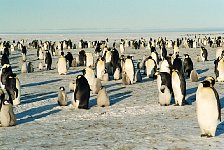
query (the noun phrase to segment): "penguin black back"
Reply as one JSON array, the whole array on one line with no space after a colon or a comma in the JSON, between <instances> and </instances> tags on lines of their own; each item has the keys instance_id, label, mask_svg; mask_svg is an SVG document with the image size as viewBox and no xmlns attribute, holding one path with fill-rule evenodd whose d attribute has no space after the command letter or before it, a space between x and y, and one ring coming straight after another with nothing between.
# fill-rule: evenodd
<instances>
[{"instance_id":1,"label":"penguin black back","mask_svg":"<svg viewBox=\"0 0 224 150\"><path fill-rule=\"evenodd\" d=\"M47 65L47 70L51 70L52 60L52 59L51 55L49 51L46 52L45 62Z\"/></svg>"}]
</instances>

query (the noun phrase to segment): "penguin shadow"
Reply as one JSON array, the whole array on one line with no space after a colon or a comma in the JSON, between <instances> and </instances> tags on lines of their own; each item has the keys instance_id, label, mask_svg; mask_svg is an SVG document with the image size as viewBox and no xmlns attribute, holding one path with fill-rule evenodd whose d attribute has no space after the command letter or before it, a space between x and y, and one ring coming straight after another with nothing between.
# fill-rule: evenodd
<instances>
[{"instance_id":1,"label":"penguin shadow","mask_svg":"<svg viewBox=\"0 0 224 150\"><path fill-rule=\"evenodd\" d=\"M107 90L107 93L110 93L121 90L122 89L126 88L127 87L119 87L121 88L110 89L112 90Z\"/></svg>"},{"instance_id":2,"label":"penguin shadow","mask_svg":"<svg viewBox=\"0 0 224 150\"><path fill-rule=\"evenodd\" d=\"M224 134L224 121L222 121L222 122L218 124L217 129L215 135L218 136Z\"/></svg>"},{"instance_id":3,"label":"penguin shadow","mask_svg":"<svg viewBox=\"0 0 224 150\"><path fill-rule=\"evenodd\" d=\"M196 70L198 74L201 74L208 71L210 69L207 68L205 69L198 69Z\"/></svg>"},{"instance_id":4,"label":"penguin shadow","mask_svg":"<svg viewBox=\"0 0 224 150\"><path fill-rule=\"evenodd\" d=\"M111 106L127 98L132 96L131 93L133 92L130 91L126 91L128 92L123 92L114 94L109 96L110 102L110 104Z\"/></svg>"},{"instance_id":5,"label":"penguin shadow","mask_svg":"<svg viewBox=\"0 0 224 150\"><path fill-rule=\"evenodd\" d=\"M21 96L21 104L27 104L35 102L44 100L48 99L55 98L59 95L58 94L57 92L48 92L46 93L32 94L24 96Z\"/></svg>"},{"instance_id":6,"label":"penguin shadow","mask_svg":"<svg viewBox=\"0 0 224 150\"><path fill-rule=\"evenodd\" d=\"M197 87L194 87L186 90L186 95L190 95L192 96L188 96L186 100L188 105L192 105L192 103L196 101L196 95ZM194 95L191 95L192 94Z\"/></svg>"},{"instance_id":7,"label":"penguin shadow","mask_svg":"<svg viewBox=\"0 0 224 150\"><path fill-rule=\"evenodd\" d=\"M221 109L224 108L224 97L222 97L221 99L220 97Z\"/></svg>"},{"instance_id":8,"label":"penguin shadow","mask_svg":"<svg viewBox=\"0 0 224 150\"><path fill-rule=\"evenodd\" d=\"M120 83L116 83L105 85L103 86L107 89L114 86L123 84L119 82Z\"/></svg>"},{"instance_id":9,"label":"penguin shadow","mask_svg":"<svg viewBox=\"0 0 224 150\"><path fill-rule=\"evenodd\" d=\"M72 75L80 73L82 73L82 70L77 70L75 71L69 71L68 75Z\"/></svg>"},{"instance_id":10,"label":"penguin shadow","mask_svg":"<svg viewBox=\"0 0 224 150\"><path fill-rule=\"evenodd\" d=\"M200 82L204 81L206 77L201 77L201 79L200 77L198 81Z\"/></svg>"},{"instance_id":11,"label":"penguin shadow","mask_svg":"<svg viewBox=\"0 0 224 150\"><path fill-rule=\"evenodd\" d=\"M29 83L24 85L21 85L22 88L26 87L30 87L35 86L47 84L60 81L63 79L55 79L53 80L45 81L33 83Z\"/></svg>"},{"instance_id":12,"label":"penguin shadow","mask_svg":"<svg viewBox=\"0 0 224 150\"><path fill-rule=\"evenodd\" d=\"M16 114L17 122L17 124L22 124L34 121L37 119L40 119L56 113L62 110L51 110L55 107L59 105L57 104L51 104L49 105L41 106L36 108L32 108L23 112ZM46 111L48 112L45 112Z\"/></svg>"}]
</instances>

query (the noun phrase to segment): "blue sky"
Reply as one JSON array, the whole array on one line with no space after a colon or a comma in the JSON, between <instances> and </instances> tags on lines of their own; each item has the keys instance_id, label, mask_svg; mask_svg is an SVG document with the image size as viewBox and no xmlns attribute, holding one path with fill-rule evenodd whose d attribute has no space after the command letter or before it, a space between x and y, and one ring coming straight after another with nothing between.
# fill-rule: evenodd
<instances>
[{"instance_id":1,"label":"blue sky","mask_svg":"<svg viewBox=\"0 0 224 150\"><path fill-rule=\"evenodd\" d=\"M40 31L42 32L63 29L103 29L113 28L120 29L143 29L147 28L152 29L175 28L224 28L224 0L1 0L0 11L0 32L32 32Z\"/></svg>"}]
</instances>

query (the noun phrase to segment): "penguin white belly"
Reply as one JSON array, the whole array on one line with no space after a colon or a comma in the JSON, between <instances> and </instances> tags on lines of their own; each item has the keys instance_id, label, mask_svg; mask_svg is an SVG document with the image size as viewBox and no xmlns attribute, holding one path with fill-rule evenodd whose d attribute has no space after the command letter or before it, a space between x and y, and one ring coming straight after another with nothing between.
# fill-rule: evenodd
<instances>
[{"instance_id":1,"label":"penguin white belly","mask_svg":"<svg viewBox=\"0 0 224 150\"><path fill-rule=\"evenodd\" d=\"M222 59L221 59L218 64L217 69L219 72L219 76L217 78L218 82L224 82L224 60Z\"/></svg>"},{"instance_id":2,"label":"penguin white belly","mask_svg":"<svg viewBox=\"0 0 224 150\"><path fill-rule=\"evenodd\" d=\"M120 44L120 51L122 55L125 51L123 44Z\"/></svg>"},{"instance_id":3,"label":"penguin white belly","mask_svg":"<svg viewBox=\"0 0 224 150\"><path fill-rule=\"evenodd\" d=\"M160 105L164 106L165 105L170 105L171 99L171 95L170 91L167 86L163 85L162 85L159 91L159 101ZM161 92L162 88L164 91L164 93Z\"/></svg>"},{"instance_id":4,"label":"penguin white belly","mask_svg":"<svg viewBox=\"0 0 224 150\"><path fill-rule=\"evenodd\" d=\"M114 80L119 80L121 78L120 69L118 68L117 67L114 73Z\"/></svg>"},{"instance_id":5,"label":"penguin white belly","mask_svg":"<svg viewBox=\"0 0 224 150\"><path fill-rule=\"evenodd\" d=\"M196 96L196 100L197 114L198 121L202 134L210 134L213 136L215 135L215 131L217 127L218 121L218 111L216 98L214 92L210 89L211 90L204 89L206 88L201 88L198 92ZM204 94L205 93L207 94Z\"/></svg>"},{"instance_id":6,"label":"penguin white belly","mask_svg":"<svg viewBox=\"0 0 224 150\"><path fill-rule=\"evenodd\" d=\"M134 76L134 70L133 66L134 68L132 61L130 60L126 60L125 63L125 71L127 75L131 82L131 84L133 84Z\"/></svg>"},{"instance_id":7,"label":"penguin white belly","mask_svg":"<svg viewBox=\"0 0 224 150\"><path fill-rule=\"evenodd\" d=\"M201 49L201 55L200 53L201 59L204 63L205 60L205 57L203 55L203 51Z\"/></svg>"},{"instance_id":8,"label":"penguin white belly","mask_svg":"<svg viewBox=\"0 0 224 150\"><path fill-rule=\"evenodd\" d=\"M92 53L86 53L86 66L89 67L93 66L94 62L93 61L93 57Z\"/></svg>"},{"instance_id":9,"label":"penguin white belly","mask_svg":"<svg viewBox=\"0 0 224 150\"><path fill-rule=\"evenodd\" d=\"M92 89L93 81L95 77L94 71L92 70L88 71L86 71L85 77L87 80L90 86L90 89Z\"/></svg>"},{"instance_id":10,"label":"penguin white belly","mask_svg":"<svg viewBox=\"0 0 224 150\"><path fill-rule=\"evenodd\" d=\"M153 60L148 60L148 62L147 60L145 65L146 67L146 71L147 77L153 77L153 76L155 72L154 68L155 66L155 64Z\"/></svg>"},{"instance_id":11,"label":"penguin white belly","mask_svg":"<svg viewBox=\"0 0 224 150\"><path fill-rule=\"evenodd\" d=\"M21 91L20 82L18 78L16 78L16 87L18 91L18 95L13 101L13 105L16 106L20 104Z\"/></svg>"},{"instance_id":12,"label":"penguin white belly","mask_svg":"<svg viewBox=\"0 0 224 150\"><path fill-rule=\"evenodd\" d=\"M162 61L160 67L160 72L166 72L170 74L170 71L168 62L165 60L166 61Z\"/></svg>"},{"instance_id":13,"label":"penguin white belly","mask_svg":"<svg viewBox=\"0 0 224 150\"><path fill-rule=\"evenodd\" d=\"M68 73L67 72L66 59L64 57L60 57L62 58L59 58L58 63L58 71L59 75L64 74L64 75Z\"/></svg>"},{"instance_id":14,"label":"penguin white belly","mask_svg":"<svg viewBox=\"0 0 224 150\"><path fill-rule=\"evenodd\" d=\"M175 103L180 105L181 107L182 103L183 97L180 86L181 83L180 82L179 76L175 73L173 74L172 75L172 86L174 95Z\"/></svg>"},{"instance_id":15,"label":"penguin white belly","mask_svg":"<svg viewBox=\"0 0 224 150\"><path fill-rule=\"evenodd\" d=\"M156 56L155 52L152 52L151 55L152 59L155 60L155 61L158 66L157 62L158 62L157 54Z\"/></svg>"},{"instance_id":16,"label":"penguin white belly","mask_svg":"<svg viewBox=\"0 0 224 150\"><path fill-rule=\"evenodd\" d=\"M216 59L221 56L223 49L222 48L218 48L216 51Z\"/></svg>"},{"instance_id":17,"label":"penguin white belly","mask_svg":"<svg viewBox=\"0 0 224 150\"><path fill-rule=\"evenodd\" d=\"M97 78L102 79L103 73L102 73L105 69L105 63L103 61L99 61L97 64Z\"/></svg>"},{"instance_id":18,"label":"penguin white belly","mask_svg":"<svg viewBox=\"0 0 224 150\"><path fill-rule=\"evenodd\" d=\"M10 124L10 115L9 110L10 112L9 108L10 110L9 106L6 106L2 105L0 116L1 120L1 126L4 127L8 127Z\"/></svg>"}]
</instances>

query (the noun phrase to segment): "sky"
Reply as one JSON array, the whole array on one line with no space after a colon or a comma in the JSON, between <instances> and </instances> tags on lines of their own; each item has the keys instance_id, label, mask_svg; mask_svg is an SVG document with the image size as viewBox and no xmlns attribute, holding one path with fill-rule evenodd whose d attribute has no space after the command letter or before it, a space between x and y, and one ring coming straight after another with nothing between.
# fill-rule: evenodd
<instances>
[{"instance_id":1,"label":"sky","mask_svg":"<svg viewBox=\"0 0 224 150\"><path fill-rule=\"evenodd\" d=\"M132 30L149 29L162 29L185 28L224 28L224 0L0 0L0 33L13 32L42 32L62 30L98 30L107 29L105 30L116 29L123 30L128 29Z\"/></svg>"}]
</instances>

